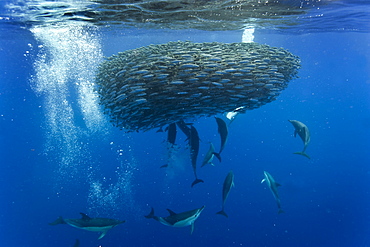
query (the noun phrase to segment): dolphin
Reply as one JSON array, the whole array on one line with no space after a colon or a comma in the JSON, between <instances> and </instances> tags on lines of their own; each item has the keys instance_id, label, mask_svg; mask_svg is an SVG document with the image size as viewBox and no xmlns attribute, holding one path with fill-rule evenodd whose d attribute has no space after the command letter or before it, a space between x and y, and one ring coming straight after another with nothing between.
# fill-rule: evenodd
<instances>
[{"instance_id":1,"label":"dolphin","mask_svg":"<svg viewBox=\"0 0 370 247\"><path fill-rule=\"evenodd\" d=\"M301 122L296 120L287 120L292 124L295 129L294 133L294 137L296 137L297 133L298 133L304 144L304 148L303 148L302 152L296 152L293 154L297 154L302 155L310 159L310 157L309 155L305 153L305 151L307 147L310 142L310 134L309 130L307 126Z\"/></svg>"},{"instance_id":2,"label":"dolphin","mask_svg":"<svg viewBox=\"0 0 370 247\"><path fill-rule=\"evenodd\" d=\"M154 209L152 208L150 213L146 216L145 217L149 219L152 218L157 221L165 225L175 227L180 227L191 226L191 234L193 233L195 220L199 217L205 206L201 206L203 207L196 209L176 214L172 210L168 209L166 210L168 211L170 215L166 217L159 217L154 215Z\"/></svg>"},{"instance_id":3,"label":"dolphin","mask_svg":"<svg viewBox=\"0 0 370 247\"><path fill-rule=\"evenodd\" d=\"M198 179L196 171L196 166L197 158L199 151L199 136L197 131L194 126L191 126L190 131L190 140L189 138L190 153L192 165L195 177L195 179L191 186L192 187L196 184L204 181L200 179Z\"/></svg>"},{"instance_id":4,"label":"dolphin","mask_svg":"<svg viewBox=\"0 0 370 247\"><path fill-rule=\"evenodd\" d=\"M167 126L165 130L167 131L167 142L172 146L176 145L175 144L177 132L176 125L175 123L172 123Z\"/></svg>"},{"instance_id":5,"label":"dolphin","mask_svg":"<svg viewBox=\"0 0 370 247\"><path fill-rule=\"evenodd\" d=\"M204 157L201 167L206 166L204 165L211 164L213 166L215 165L212 162L215 155L218 155L215 151L213 143L210 142L210 147L205 156Z\"/></svg>"},{"instance_id":6,"label":"dolphin","mask_svg":"<svg viewBox=\"0 0 370 247\"><path fill-rule=\"evenodd\" d=\"M176 122L176 124L186 136L188 140L189 138L190 140L191 132L191 127L190 129L187 125L189 124L186 124L183 120L179 120L181 121Z\"/></svg>"},{"instance_id":7,"label":"dolphin","mask_svg":"<svg viewBox=\"0 0 370 247\"><path fill-rule=\"evenodd\" d=\"M215 117L218 127L218 133L219 133L221 138L221 142L220 151L218 152L218 156L220 160L222 160L221 159L220 155L224 148L228 137L228 128L224 120L220 119L222 118Z\"/></svg>"},{"instance_id":8,"label":"dolphin","mask_svg":"<svg viewBox=\"0 0 370 247\"><path fill-rule=\"evenodd\" d=\"M239 116L240 111L244 109L246 107L244 106L240 106L242 107L237 107L237 108L230 112L227 112L225 115L226 118L230 120L229 125L234 121L237 116L238 114Z\"/></svg>"},{"instance_id":9,"label":"dolphin","mask_svg":"<svg viewBox=\"0 0 370 247\"><path fill-rule=\"evenodd\" d=\"M101 232L101 234L98 239L100 239L104 237L108 231L109 230L116 226L125 222L126 221L115 220L117 219L101 218L91 218L85 214L84 213L80 213L82 217L81 219L65 219L61 217L49 224L50 225L67 224L73 227L75 227L81 229L90 231Z\"/></svg>"},{"instance_id":10,"label":"dolphin","mask_svg":"<svg viewBox=\"0 0 370 247\"><path fill-rule=\"evenodd\" d=\"M234 176L233 171L230 171L227 175L224 181L223 185L222 196L223 200L222 205L222 210L216 213L216 214L220 214L225 216L228 217L228 216L224 210L224 208L225 202L229 194L231 187L235 186L234 183Z\"/></svg>"},{"instance_id":11,"label":"dolphin","mask_svg":"<svg viewBox=\"0 0 370 247\"><path fill-rule=\"evenodd\" d=\"M170 157L176 146L175 142L176 140L177 132L176 123L170 123L165 129L166 132L167 130L167 144L168 156ZM168 164L165 164L161 166L159 167L162 168L168 167Z\"/></svg>"},{"instance_id":12,"label":"dolphin","mask_svg":"<svg viewBox=\"0 0 370 247\"><path fill-rule=\"evenodd\" d=\"M260 182L262 183L266 181L267 182L270 189L274 197L277 204L279 210L278 211L279 214L285 212L281 209L281 205L279 196L277 188L281 185L274 180L274 179L268 172L264 171L264 174L265 178Z\"/></svg>"}]
</instances>

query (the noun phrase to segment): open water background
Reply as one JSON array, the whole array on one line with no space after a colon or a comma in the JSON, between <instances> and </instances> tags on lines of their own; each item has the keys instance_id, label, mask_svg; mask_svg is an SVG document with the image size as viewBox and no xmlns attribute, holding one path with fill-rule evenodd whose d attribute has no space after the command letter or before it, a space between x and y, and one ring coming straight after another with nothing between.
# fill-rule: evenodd
<instances>
[{"instance_id":1,"label":"open water background","mask_svg":"<svg viewBox=\"0 0 370 247\"><path fill-rule=\"evenodd\" d=\"M206 182L190 188L193 177L189 156L184 136L178 133L179 150L171 158L174 167L165 170L158 167L168 162L165 133L158 133L154 130L143 133L125 133L113 127L102 113L93 89L94 71L103 58L128 49L179 40L188 40L196 42L241 42L243 30L213 31L190 29L155 29L138 27L104 26L98 27L72 20L42 24L22 21L18 14L13 19L8 11L11 0L2 5L0 49L0 241L3 246L25 247L42 246L73 246L75 239L79 239L82 246L320 246L370 246L369 182L370 178L370 38L368 16L365 9L370 7L363 1L339 1L323 9L313 8L306 16L317 16L317 22L281 29L256 27L253 41L287 49L301 58L302 64L298 79L293 80L276 101L241 115L230 125L228 141L222 156L222 164L215 160L215 167L207 166L198 169L199 176ZM79 211L94 217L105 217L126 220L124 224L110 230L103 239L97 241L98 233L79 230L66 225L48 226L58 217L79 218ZM207 206L195 224L194 234L190 235L190 228L171 228L143 217L154 207L157 216L167 216L166 207L180 213L203 205ZM198 165L208 149L208 142L212 141L218 150L219 142L216 123L213 118L203 118L194 122L201 139ZM307 149L311 159L291 154L303 148L301 140L293 136L294 130L288 119L303 121L311 131L311 143ZM266 185L260 183L264 171L268 171L282 185L279 189L284 214L278 215L274 199ZM221 209L221 191L224 178L231 169L235 175L235 187L231 190L225 208L229 218L214 214ZM338 16L346 17L346 22L340 22Z\"/></svg>"}]
</instances>

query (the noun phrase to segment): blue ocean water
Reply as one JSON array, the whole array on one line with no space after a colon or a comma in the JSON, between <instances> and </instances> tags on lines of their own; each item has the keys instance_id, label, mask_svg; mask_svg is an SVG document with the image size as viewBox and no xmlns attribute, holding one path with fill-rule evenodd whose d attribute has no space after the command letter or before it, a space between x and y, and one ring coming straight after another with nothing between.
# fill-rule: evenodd
<instances>
[{"instance_id":1,"label":"blue ocean water","mask_svg":"<svg viewBox=\"0 0 370 247\"><path fill-rule=\"evenodd\" d=\"M326 6L327 11L347 20L335 22L317 7L300 19L309 22L285 30L258 26L254 30L254 42L285 48L302 59L299 78L292 80L277 100L238 116L229 127L229 137L220 163L215 158L213 166L199 167L211 141L219 149L220 141L214 117L193 120L201 139L198 160L198 176L206 182L190 187L194 179L185 135L178 133L178 148L169 154L166 145L166 133L157 133L155 129L142 133L125 133L112 125L104 114L93 90L96 68L104 58L128 49L180 40L199 42L242 42L243 30L155 29L86 25L82 22L42 23L23 22L19 15L13 19L7 11L10 1L2 7L0 49L0 140L1 184L0 239L3 246L22 247L45 246L73 246L77 238L82 246L326 246L370 246L369 154L370 142L370 30L367 23L369 16L359 11L370 7L362 1L351 1L351 9L346 8L349 2ZM48 225L61 215L65 218L80 218L80 212L96 217L114 218L127 221L109 231L105 237L98 241L99 234L65 225ZM167 208L179 213L204 206L205 210L195 222L194 232L190 235L190 227L177 228L165 226L154 220L145 218L153 206L157 216L168 216ZM293 153L302 150L303 144L299 137L294 138L294 129L288 119L295 119L307 124L311 134L311 142L306 151L311 159ZM284 213L278 214L274 198L266 184L260 182L264 178L263 171L268 171L280 185L279 192ZM229 218L216 214L222 207L222 187L225 176L232 169L235 183L224 206ZM169 162L173 165L165 169L159 167ZM14 2L25 7L28 3Z\"/></svg>"}]
</instances>

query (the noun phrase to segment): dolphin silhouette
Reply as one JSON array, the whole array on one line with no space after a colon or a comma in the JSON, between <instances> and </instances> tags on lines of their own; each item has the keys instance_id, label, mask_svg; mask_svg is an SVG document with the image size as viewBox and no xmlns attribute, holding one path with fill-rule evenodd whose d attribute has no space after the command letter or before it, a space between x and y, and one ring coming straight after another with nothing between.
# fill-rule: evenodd
<instances>
[{"instance_id":1,"label":"dolphin silhouette","mask_svg":"<svg viewBox=\"0 0 370 247\"><path fill-rule=\"evenodd\" d=\"M150 212L148 216L144 216L149 219L152 218L157 221L165 225L175 227L182 227L191 226L191 234L193 233L194 229L194 224L195 220L199 217L202 211L204 210L205 206L201 206L203 207L196 209L180 213L176 213L169 209L167 209L170 215L166 217L161 217L155 216L153 207Z\"/></svg>"},{"instance_id":2,"label":"dolphin silhouette","mask_svg":"<svg viewBox=\"0 0 370 247\"><path fill-rule=\"evenodd\" d=\"M227 175L225 179L223 184L222 197L223 200L222 205L222 210L216 213L216 214L220 214L225 216L228 217L228 216L224 210L224 208L225 202L229 194L231 187L234 186L234 176L233 171L230 171Z\"/></svg>"},{"instance_id":3,"label":"dolphin silhouette","mask_svg":"<svg viewBox=\"0 0 370 247\"><path fill-rule=\"evenodd\" d=\"M98 239L100 239L104 237L108 231L109 230L116 226L125 222L126 221L115 220L117 219L101 218L91 218L85 214L84 213L80 213L82 217L81 219L65 219L61 217L49 224L50 225L67 224L73 227L81 229L90 231L101 232L101 234Z\"/></svg>"},{"instance_id":4,"label":"dolphin silhouette","mask_svg":"<svg viewBox=\"0 0 370 247\"><path fill-rule=\"evenodd\" d=\"M218 127L218 132L220 135L221 140L221 144L220 149L218 153L215 153L215 155L221 162L221 153L223 150L227 141L228 137L228 129L227 125L224 120L220 119L222 118L215 117Z\"/></svg>"},{"instance_id":5,"label":"dolphin silhouette","mask_svg":"<svg viewBox=\"0 0 370 247\"><path fill-rule=\"evenodd\" d=\"M281 204L277 188L281 185L274 180L274 179L268 172L264 171L264 174L265 178L260 182L262 183L266 181L267 182L270 189L274 197L277 204L279 210L278 211L279 214L284 212L281 208Z\"/></svg>"},{"instance_id":6,"label":"dolphin silhouette","mask_svg":"<svg viewBox=\"0 0 370 247\"><path fill-rule=\"evenodd\" d=\"M199 136L197 131L194 126L191 126L190 131L190 140L189 138L190 153L192 166L195 177L195 179L193 182L191 186L192 187L196 184L204 181L198 178L197 175L196 167L197 159L199 151Z\"/></svg>"},{"instance_id":7,"label":"dolphin silhouette","mask_svg":"<svg viewBox=\"0 0 370 247\"><path fill-rule=\"evenodd\" d=\"M172 123L168 125L165 130L166 131L168 132L167 138L167 142L173 146L175 145L176 137L177 134L176 123Z\"/></svg>"},{"instance_id":8,"label":"dolphin silhouette","mask_svg":"<svg viewBox=\"0 0 370 247\"><path fill-rule=\"evenodd\" d=\"M309 155L305 153L305 151L307 147L310 142L310 134L309 130L307 126L301 122L296 120L287 120L292 124L295 129L294 134L294 138L298 134L302 140L304 144L304 148L303 148L302 152L296 152L293 154L297 154L302 155L310 159L310 157Z\"/></svg>"}]
</instances>

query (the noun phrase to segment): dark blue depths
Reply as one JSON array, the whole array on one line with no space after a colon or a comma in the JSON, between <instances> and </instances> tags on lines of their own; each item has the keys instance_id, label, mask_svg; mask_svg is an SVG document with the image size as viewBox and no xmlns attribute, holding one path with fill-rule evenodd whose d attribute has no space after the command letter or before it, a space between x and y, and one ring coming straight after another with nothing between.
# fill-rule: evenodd
<instances>
[{"instance_id":1,"label":"dark blue depths","mask_svg":"<svg viewBox=\"0 0 370 247\"><path fill-rule=\"evenodd\" d=\"M0 49L1 54L0 117L1 122L0 155L2 170L0 175L1 187L0 239L3 246L73 246L75 239L79 238L82 246L370 246L369 231L369 187L370 87L368 34L352 33L323 33L292 36L256 32L254 41L284 48L301 57L302 65L298 79L294 80L276 101L240 116L230 125L227 144L222 154L222 164L215 159L215 166L199 167L211 141L218 150L220 143L214 118L201 119L194 123L201 140L198 161L198 176L206 182L190 187L194 178L184 136L178 133L177 143L180 147L173 159L176 166L165 169L159 167L168 162L164 133L149 132L125 134L106 123L103 127L108 131L79 136L78 142L84 143L79 157L73 160L70 171L66 168L60 169L58 162L63 148L60 143L46 142L47 128L45 121L43 96L37 97L30 86L30 78L34 73L33 65L38 44L28 32L24 31L2 39ZM241 32L228 32L211 34L197 31L179 32L167 31L164 36L156 32L138 35L130 33L120 36L102 33L103 54L109 56L119 51L153 43L161 43L173 40L240 42ZM109 217L127 221L109 231L103 239L97 240L99 234L73 228L66 225L49 226L59 215L68 218L78 218L81 211L93 217ZM190 235L190 228L171 228L143 217L153 208L158 216L168 216L167 207L178 213L203 206L207 206L195 224L194 234ZM294 130L288 119L300 120L310 128L311 143L306 150L312 159L292 154L303 149L302 140L293 137ZM266 184L260 184L266 170L282 185L279 189L282 207L286 213L278 215L275 201ZM225 206L229 218L215 214L222 208L222 181L231 169L235 174L235 186L231 190ZM81 113L75 111L75 124L84 129ZM28 44L33 44L32 54L27 55ZM121 180L126 180L125 186L116 186ZM127 174L117 171L126 168Z\"/></svg>"}]
</instances>

